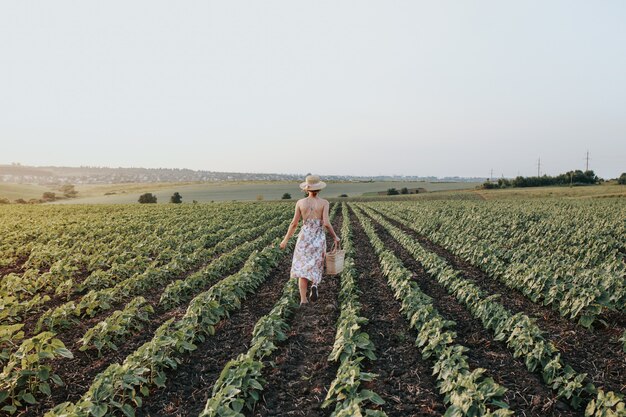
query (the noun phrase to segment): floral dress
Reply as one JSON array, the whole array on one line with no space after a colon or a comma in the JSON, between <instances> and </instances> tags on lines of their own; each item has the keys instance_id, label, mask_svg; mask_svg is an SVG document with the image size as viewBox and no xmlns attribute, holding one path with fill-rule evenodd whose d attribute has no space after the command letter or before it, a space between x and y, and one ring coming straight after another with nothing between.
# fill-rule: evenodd
<instances>
[{"instance_id":1,"label":"floral dress","mask_svg":"<svg viewBox=\"0 0 626 417\"><path fill-rule=\"evenodd\" d=\"M303 221L303 225L299 233L294 252L292 265L290 274L291 278L304 278L312 282L316 285L321 283L324 264L324 260L326 245L326 238L323 224L321 219L307 219Z\"/></svg>"}]
</instances>

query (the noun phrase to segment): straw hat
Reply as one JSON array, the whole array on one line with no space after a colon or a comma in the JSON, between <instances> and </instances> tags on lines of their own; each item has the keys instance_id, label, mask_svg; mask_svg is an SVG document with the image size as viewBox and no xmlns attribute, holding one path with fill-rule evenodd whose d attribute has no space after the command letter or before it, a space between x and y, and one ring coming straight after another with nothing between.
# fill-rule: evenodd
<instances>
[{"instance_id":1,"label":"straw hat","mask_svg":"<svg viewBox=\"0 0 626 417\"><path fill-rule=\"evenodd\" d=\"M319 176L315 175L309 175L308 177L307 175L305 182L300 183L300 188L305 191L313 191L320 190L326 187L326 183L320 180Z\"/></svg>"}]
</instances>

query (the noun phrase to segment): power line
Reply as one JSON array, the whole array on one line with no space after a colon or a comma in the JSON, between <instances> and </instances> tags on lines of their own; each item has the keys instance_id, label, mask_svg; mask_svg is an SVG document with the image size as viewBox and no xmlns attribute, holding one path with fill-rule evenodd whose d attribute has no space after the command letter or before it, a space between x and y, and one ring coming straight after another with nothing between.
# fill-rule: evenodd
<instances>
[{"instance_id":1,"label":"power line","mask_svg":"<svg viewBox=\"0 0 626 417\"><path fill-rule=\"evenodd\" d=\"M540 177L541 161L540 157L538 158L537 167L537 177Z\"/></svg>"}]
</instances>

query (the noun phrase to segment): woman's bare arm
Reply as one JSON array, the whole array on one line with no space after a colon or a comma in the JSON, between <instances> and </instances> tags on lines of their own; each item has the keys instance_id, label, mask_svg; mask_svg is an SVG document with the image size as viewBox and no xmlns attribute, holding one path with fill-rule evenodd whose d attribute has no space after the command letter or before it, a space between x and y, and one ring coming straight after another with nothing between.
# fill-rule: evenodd
<instances>
[{"instance_id":1,"label":"woman's bare arm","mask_svg":"<svg viewBox=\"0 0 626 417\"><path fill-rule=\"evenodd\" d=\"M329 205L328 201L325 201L322 217L323 223L325 227L329 232L333 238L336 243L340 240L336 233L335 232L332 225L329 220Z\"/></svg>"},{"instance_id":2,"label":"woman's bare arm","mask_svg":"<svg viewBox=\"0 0 626 417\"><path fill-rule=\"evenodd\" d=\"M285 249L286 246L289 240L293 235L294 234L298 224L301 217L299 202L296 205L294 216L290 224L286 235L283 240L280 244L280 249Z\"/></svg>"}]
</instances>

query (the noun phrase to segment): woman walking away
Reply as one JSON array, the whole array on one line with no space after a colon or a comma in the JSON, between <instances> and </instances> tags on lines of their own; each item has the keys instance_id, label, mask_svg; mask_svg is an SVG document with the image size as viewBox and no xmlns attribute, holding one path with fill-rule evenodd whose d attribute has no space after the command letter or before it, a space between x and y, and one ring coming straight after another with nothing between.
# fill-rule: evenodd
<instances>
[{"instance_id":1,"label":"woman walking away","mask_svg":"<svg viewBox=\"0 0 626 417\"><path fill-rule=\"evenodd\" d=\"M327 185L320 180L318 176L309 175L304 182L300 184L300 188L308 193L307 197L300 199L296 204L295 213L286 235L280 245L281 250L285 248L288 241L293 235L301 218L303 219L303 225L299 233L293 257L290 277L299 279L300 305L308 303L307 295L308 283L312 282L309 299L313 302L318 298L318 285L322 279L326 246L326 238L324 228L328 229L334 240L335 246L340 240L329 221L329 201L318 197L319 191Z\"/></svg>"}]
</instances>

